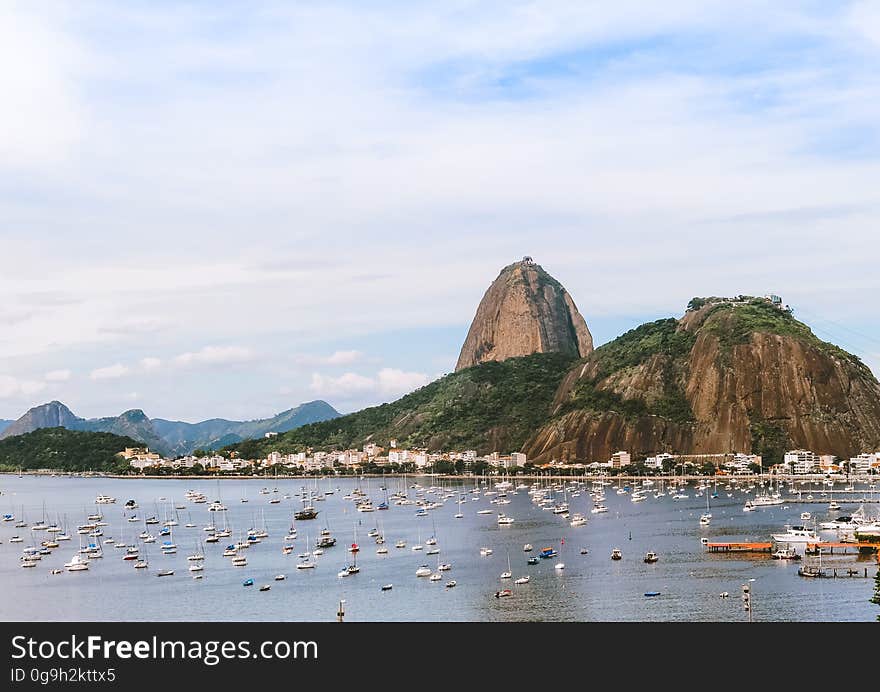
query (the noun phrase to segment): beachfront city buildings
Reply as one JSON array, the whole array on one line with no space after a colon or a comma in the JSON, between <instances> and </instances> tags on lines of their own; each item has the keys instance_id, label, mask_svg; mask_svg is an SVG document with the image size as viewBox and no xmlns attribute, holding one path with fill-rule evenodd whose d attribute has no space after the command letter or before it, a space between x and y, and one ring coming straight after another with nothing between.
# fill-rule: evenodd
<instances>
[{"instance_id":1,"label":"beachfront city buildings","mask_svg":"<svg viewBox=\"0 0 880 692\"><path fill-rule=\"evenodd\" d=\"M400 447L392 440L387 449L374 443L365 444L361 450L351 449L336 451L303 451L285 454L274 450L262 459L242 459L235 454L215 452L167 459L145 448L129 448L120 454L134 470L146 473L156 469L184 472L196 470L229 473L247 473L259 469L276 469L285 473L316 473L357 471L367 466L393 469L404 468L417 472L433 472L444 462L447 469L453 464L455 468L467 470L477 465L501 471L520 471L527 468L539 470L581 470L594 473L646 471L661 472L683 472L687 469L705 468L708 463L719 473L744 474L759 472L794 475L841 474L867 475L880 473L880 451L860 454L842 461L835 456L817 454L809 450L792 450L785 453L782 463L765 466L760 455L741 453L690 455L680 455L667 452L638 457L625 450L617 450L607 460L588 463L562 463L530 464L526 454L520 452L480 454L475 450L436 452L420 449Z\"/></svg>"}]
</instances>

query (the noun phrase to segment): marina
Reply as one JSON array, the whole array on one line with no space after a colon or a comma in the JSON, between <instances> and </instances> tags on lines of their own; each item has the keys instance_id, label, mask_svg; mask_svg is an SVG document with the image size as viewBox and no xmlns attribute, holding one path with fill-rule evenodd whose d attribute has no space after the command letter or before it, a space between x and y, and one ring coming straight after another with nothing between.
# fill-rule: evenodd
<instances>
[{"instance_id":1,"label":"marina","mask_svg":"<svg viewBox=\"0 0 880 692\"><path fill-rule=\"evenodd\" d=\"M743 504L756 493L749 482L736 483L711 501L711 524L702 524L709 488L695 480L633 503L630 493L607 492L593 479L531 479L512 485L501 478L385 477L278 478L273 481L280 492L262 495L260 479L130 479L0 475L0 508L9 519L0 523L0 575L7 587L0 599L0 617L7 620L332 620L341 600L346 601L346 621L458 620L743 621L741 604L718 594L736 592L744 581L754 579L754 619L788 621L875 620L877 608L869 603L877 567L877 544L850 541L850 522L835 520L859 514L855 504L836 512L816 507L808 523L788 500L743 512ZM593 515L589 510L601 495L608 511ZM783 556L794 550L805 560L772 559L774 551ZM226 508L212 512L204 497ZM770 536L787 537L794 528L791 540L775 543ZM799 542L816 530L821 540ZM387 498L381 511L367 511ZM122 506L130 498L140 507Z\"/></svg>"}]
</instances>

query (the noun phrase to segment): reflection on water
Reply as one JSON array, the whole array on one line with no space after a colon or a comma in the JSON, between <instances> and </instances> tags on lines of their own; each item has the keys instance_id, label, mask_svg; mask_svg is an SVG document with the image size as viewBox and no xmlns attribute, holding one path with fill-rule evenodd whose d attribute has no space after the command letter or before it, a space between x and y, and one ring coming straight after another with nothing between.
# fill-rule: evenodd
<instances>
[{"instance_id":1,"label":"reflection on water","mask_svg":"<svg viewBox=\"0 0 880 692\"><path fill-rule=\"evenodd\" d=\"M30 524L41 518L65 521L73 538L29 570L18 567L22 547L46 538L45 532L14 528L11 522L0 523L0 619L9 620L334 620L339 600L345 599L347 621L579 621L741 621L746 619L739 596L741 585L752 578L754 620L807 621L871 621L878 611L870 602L873 579L804 579L797 576L797 564L757 556L707 554L699 539L767 541L787 523L798 523L802 505L778 506L742 513L743 493L712 499L712 523L701 528L697 519L705 509L705 496L674 502L670 496L633 503L628 495L606 494L607 514L591 514L592 501L587 491L569 500L571 511L586 514L588 524L572 529L564 518L535 506L524 489L508 496L512 503L501 507L471 493L475 482L442 481L445 489L466 491L462 520L453 518L458 509L455 497L418 519L415 506L392 506L388 511L360 513L343 497L359 485L378 504L384 497L381 478L319 480L318 489L340 488L315 506L321 511L315 521L299 521L294 553L284 556L281 549L303 486L315 488L314 480L140 480L0 476L0 512L23 513ZM161 555L158 543L145 547L150 569L136 571L111 544L86 572L51 575L79 550L76 528L95 509L94 498L101 493L117 497L117 504L101 506L109 525L103 535L132 544L145 525L124 521L123 502L134 497L139 503L138 516L178 517L173 536L178 548L176 555ZM222 526L224 513L233 535L205 547L204 579L192 580L186 558L208 534L200 529L213 519ZM223 548L265 522L269 537L245 551L248 565L238 569L222 556ZM325 526L339 541L318 558L315 570L296 570L297 557ZM183 498L187 489L201 490L212 500L219 495L229 511L216 514ZM561 556L527 566L524 544L558 548ZM453 565L439 583L414 576L420 564L436 568L439 559ZM336 573L351 560L344 547L357 539L359 574L342 579ZM411 479L387 479L387 493L403 490L416 499ZM438 557L412 551L410 546L437 537ZM388 555L378 555L368 530L384 531ZM485 507L515 517L514 525L498 526L495 514L477 515ZM823 565L853 565L855 557L823 558ZM646 564L642 558L651 549L661 556L658 563ZM857 563L871 575L877 570L872 558ZM826 519L824 505L811 505L815 519ZM513 580L499 580L509 557ZM493 593L507 586L514 596L497 599ZM157 570L174 569L174 576L156 579ZM614 547L622 549L623 560L609 560ZM514 586L513 579L530 574L530 583ZM480 546L492 547L493 555L480 556ZM267 486L280 491L266 496L258 491ZM408 541L405 550L393 547L399 538ZM443 588L449 578L457 581L457 588ZM263 583L273 584L267 593L256 590ZM25 543L8 542L18 532ZM286 574L286 581L272 581L279 572ZM394 583L391 591L379 590L386 583ZM277 505L268 501L290 494ZM429 477L414 479L428 487ZM250 577L256 587L241 586ZM565 570L553 569L562 560Z\"/></svg>"}]
</instances>

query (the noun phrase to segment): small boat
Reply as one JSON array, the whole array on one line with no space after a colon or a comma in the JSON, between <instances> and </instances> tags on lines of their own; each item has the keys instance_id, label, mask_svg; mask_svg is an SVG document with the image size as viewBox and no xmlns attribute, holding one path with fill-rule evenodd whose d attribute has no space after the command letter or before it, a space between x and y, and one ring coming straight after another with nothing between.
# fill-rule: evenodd
<instances>
[{"instance_id":1,"label":"small boat","mask_svg":"<svg viewBox=\"0 0 880 692\"><path fill-rule=\"evenodd\" d=\"M585 555L589 552L587 548L585 547L584 547L580 549L580 553L581 555Z\"/></svg>"},{"instance_id":2,"label":"small boat","mask_svg":"<svg viewBox=\"0 0 880 692\"><path fill-rule=\"evenodd\" d=\"M482 509L484 510L480 510L476 513L479 515L483 515L492 514L492 510L488 509Z\"/></svg>"},{"instance_id":3,"label":"small boat","mask_svg":"<svg viewBox=\"0 0 880 692\"><path fill-rule=\"evenodd\" d=\"M255 581L251 578L248 579L244 580L242 583L243 586L248 587L253 585Z\"/></svg>"},{"instance_id":4,"label":"small boat","mask_svg":"<svg viewBox=\"0 0 880 692\"><path fill-rule=\"evenodd\" d=\"M655 597L661 595L661 592L653 591L648 591L650 592L645 592L644 595L646 597Z\"/></svg>"},{"instance_id":5,"label":"small boat","mask_svg":"<svg viewBox=\"0 0 880 692\"><path fill-rule=\"evenodd\" d=\"M451 580L445 584L446 588L454 588L457 584L456 580Z\"/></svg>"},{"instance_id":6,"label":"small boat","mask_svg":"<svg viewBox=\"0 0 880 692\"><path fill-rule=\"evenodd\" d=\"M263 584L258 590L262 592L269 591L271 587L271 585L267 584Z\"/></svg>"},{"instance_id":7,"label":"small boat","mask_svg":"<svg viewBox=\"0 0 880 692\"><path fill-rule=\"evenodd\" d=\"M429 580L433 582L435 581L439 581L442 579L442 575L438 572L439 573L434 573L430 576Z\"/></svg>"},{"instance_id":8,"label":"small boat","mask_svg":"<svg viewBox=\"0 0 880 692\"><path fill-rule=\"evenodd\" d=\"M620 549L615 547L612 551L611 555L611 559L614 560L621 560L622 558L622 553Z\"/></svg>"},{"instance_id":9,"label":"small boat","mask_svg":"<svg viewBox=\"0 0 880 692\"><path fill-rule=\"evenodd\" d=\"M51 569L51 574L56 575L54 574L59 574L63 573L63 570L55 568L57 569Z\"/></svg>"},{"instance_id":10,"label":"small boat","mask_svg":"<svg viewBox=\"0 0 880 692\"><path fill-rule=\"evenodd\" d=\"M381 586L381 590L384 591L388 591L392 590L393 586L394 585L389 583Z\"/></svg>"},{"instance_id":11,"label":"small boat","mask_svg":"<svg viewBox=\"0 0 880 692\"><path fill-rule=\"evenodd\" d=\"M774 559L783 560L793 560L795 561L803 559L793 546L788 546L777 550L770 556Z\"/></svg>"},{"instance_id":12,"label":"small boat","mask_svg":"<svg viewBox=\"0 0 880 692\"><path fill-rule=\"evenodd\" d=\"M416 577L423 577L430 576L433 572L425 565L421 565L416 571Z\"/></svg>"},{"instance_id":13,"label":"small boat","mask_svg":"<svg viewBox=\"0 0 880 692\"><path fill-rule=\"evenodd\" d=\"M554 569L560 571L565 569L565 564L561 562L560 562L555 565L554 564Z\"/></svg>"},{"instance_id":14,"label":"small boat","mask_svg":"<svg viewBox=\"0 0 880 692\"><path fill-rule=\"evenodd\" d=\"M526 543L523 547L523 551L526 552L530 552L533 550L533 546L529 543Z\"/></svg>"},{"instance_id":15,"label":"small boat","mask_svg":"<svg viewBox=\"0 0 880 692\"><path fill-rule=\"evenodd\" d=\"M402 540L400 540L395 543L395 548L405 548L406 546L406 541Z\"/></svg>"},{"instance_id":16,"label":"small boat","mask_svg":"<svg viewBox=\"0 0 880 692\"><path fill-rule=\"evenodd\" d=\"M512 591L509 589L502 589L504 590L496 591L494 595L497 598L507 597L512 596Z\"/></svg>"},{"instance_id":17,"label":"small boat","mask_svg":"<svg viewBox=\"0 0 880 692\"><path fill-rule=\"evenodd\" d=\"M524 584L529 583L530 579L531 578L527 575L526 575L519 578L514 581L514 584L520 585Z\"/></svg>"},{"instance_id":18,"label":"small boat","mask_svg":"<svg viewBox=\"0 0 880 692\"><path fill-rule=\"evenodd\" d=\"M650 551L645 554L644 561L646 563L653 563L658 562L659 558L655 552Z\"/></svg>"},{"instance_id":19,"label":"small boat","mask_svg":"<svg viewBox=\"0 0 880 692\"><path fill-rule=\"evenodd\" d=\"M494 551L490 548L486 547L482 547L480 550L480 555L483 556L487 556L492 554L493 552Z\"/></svg>"},{"instance_id":20,"label":"small boat","mask_svg":"<svg viewBox=\"0 0 880 692\"><path fill-rule=\"evenodd\" d=\"M276 581L282 581L286 579L286 575L282 574L279 574L274 577L275 582Z\"/></svg>"},{"instance_id":21,"label":"small boat","mask_svg":"<svg viewBox=\"0 0 880 692\"><path fill-rule=\"evenodd\" d=\"M173 569L166 569L164 570L160 570L157 574L158 577L171 576L175 573Z\"/></svg>"},{"instance_id":22,"label":"small boat","mask_svg":"<svg viewBox=\"0 0 880 692\"><path fill-rule=\"evenodd\" d=\"M527 564L531 565L535 565L539 563L539 558L537 557L531 557L527 559Z\"/></svg>"},{"instance_id":23,"label":"small boat","mask_svg":"<svg viewBox=\"0 0 880 692\"><path fill-rule=\"evenodd\" d=\"M841 508L840 504L835 501L833 501L829 503L828 509L832 511L838 510Z\"/></svg>"},{"instance_id":24,"label":"small boat","mask_svg":"<svg viewBox=\"0 0 880 692\"><path fill-rule=\"evenodd\" d=\"M800 513L800 519L803 521L809 521L813 518L812 517L811 513L807 511Z\"/></svg>"}]
</instances>

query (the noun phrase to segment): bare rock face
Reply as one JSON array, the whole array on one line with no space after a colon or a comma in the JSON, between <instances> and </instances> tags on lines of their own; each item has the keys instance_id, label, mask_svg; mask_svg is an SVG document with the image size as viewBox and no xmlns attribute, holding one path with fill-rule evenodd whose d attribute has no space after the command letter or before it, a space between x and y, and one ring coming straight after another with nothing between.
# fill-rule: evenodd
<instances>
[{"instance_id":1,"label":"bare rock face","mask_svg":"<svg viewBox=\"0 0 880 692\"><path fill-rule=\"evenodd\" d=\"M752 451L779 462L783 450L799 448L844 457L880 449L880 384L866 366L853 356L816 338L808 328L788 315L755 299L745 304L717 303L687 314L680 320L663 320L643 326L596 350L587 360L576 365L563 380L556 395L550 420L527 441L523 450L535 461L565 460L606 461L616 450L626 450L638 456L665 451L687 454L712 454Z\"/></svg>"},{"instance_id":2,"label":"bare rock face","mask_svg":"<svg viewBox=\"0 0 880 692\"><path fill-rule=\"evenodd\" d=\"M489 361L502 361L508 358L550 352L569 354L574 358L587 356L593 349L593 340L585 322L567 291L541 267L528 258L505 267L488 289L480 303L457 362L456 371Z\"/></svg>"}]
</instances>

